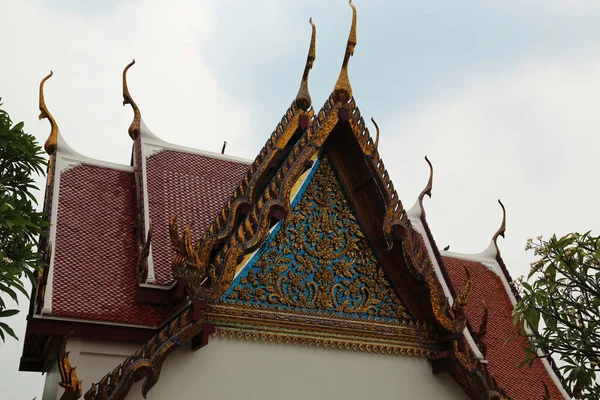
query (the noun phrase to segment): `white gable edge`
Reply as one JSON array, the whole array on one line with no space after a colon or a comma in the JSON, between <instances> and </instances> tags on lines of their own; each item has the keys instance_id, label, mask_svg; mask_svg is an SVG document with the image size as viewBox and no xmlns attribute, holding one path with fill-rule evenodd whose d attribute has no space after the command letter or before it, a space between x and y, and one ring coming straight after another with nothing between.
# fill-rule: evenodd
<instances>
[{"instance_id":1,"label":"white gable edge","mask_svg":"<svg viewBox=\"0 0 600 400\"><path fill-rule=\"evenodd\" d=\"M422 237L439 282L441 283L444 293L448 299L450 305L454 305L454 300L450 290L435 256L433 249L428 237L424 226L421 220L422 210L418 200L413 207L407 212L410 221L413 227ZM464 327L463 334L469 345L479 361L485 362L485 358L479 349L467 327Z\"/></svg>"}]
</instances>

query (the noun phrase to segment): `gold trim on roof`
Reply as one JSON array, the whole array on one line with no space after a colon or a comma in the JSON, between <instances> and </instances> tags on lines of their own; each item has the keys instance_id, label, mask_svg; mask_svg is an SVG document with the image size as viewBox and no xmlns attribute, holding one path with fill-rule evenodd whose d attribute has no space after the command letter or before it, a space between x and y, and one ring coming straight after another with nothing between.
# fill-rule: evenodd
<instances>
[{"instance_id":1,"label":"gold trim on roof","mask_svg":"<svg viewBox=\"0 0 600 400\"><path fill-rule=\"evenodd\" d=\"M229 327L218 327L212 334L214 337L243 339L255 341L291 344L310 347L321 347L325 349L341 350L372 353L384 355L397 355L415 357L419 358L424 357L429 357L435 350L416 347L408 347L391 343L386 343L364 342L359 339L351 340L344 338L321 337L312 335L306 337L300 333L284 333L276 331L259 331L242 327L237 328Z\"/></svg>"},{"instance_id":2,"label":"gold trim on roof","mask_svg":"<svg viewBox=\"0 0 600 400\"><path fill-rule=\"evenodd\" d=\"M149 218L149 225L146 237L145 243L138 245L137 268L138 276L144 276L143 281L145 281L145 274L147 274L147 263L150 251L152 236L153 228L152 224L152 220L153 219Z\"/></svg>"},{"instance_id":3,"label":"gold trim on roof","mask_svg":"<svg viewBox=\"0 0 600 400\"><path fill-rule=\"evenodd\" d=\"M68 357L70 353L66 351L67 337L62 340L58 355L58 366L61 379L58 385L65 389L65 391L59 400L78 400L82 395L82 381L78 379L76 372L76 367L72 367Z\"/></svg>"},{"instance_id":4,"label":"gold trim on roof","mask_svg":"<svg viewBox=\"0 0 600 400\"><path fill-rule=\"evenodd\" d=\"M296 104L298 108L305 111L309 109L312 104L312 100L308 88L308 79L309 73L313 66L314 62L316 58L316 27L311 17L309 21L311 25L312 29L311 39L306 63L302 78L301 85L295 100Z\"/></svg>"},{"instance_id":5,"label":"gold trim on roof","mask_svg":"<svg viewBox=\"0 0 600 400\"><path fill-rule=\"evenodd\" d=\"M487 357L487 345L485 341L485 337L487 333L488 318L489 312L485 302L483 302L483 314L479 329L474 338L477 345L479 349L483 356L483 357Z\"/></svg>"},{"instance_id":6,"label":"gold trim on roof","mask_svg":"<svg viewBox=\"0 0 600 400\"><path fill-rule=\"evenodd\" d=\"M348 2L352 9L352 22L345 53L341 71L334 89L334 94L336 101L345 102L349 101L352 96L352 88L349 80L348 71L348 65L350 57L354 54L354 49L357 43L356 28L357 16L355 7L351 0Z\"/></svg>"},{"instance_id":7,"label":"gold trim on roof","mask_svg":"<svg viewBox=\"0 0 600 400\"><path fill-rule=\"evenodd\" d=\"M124 400L132 385L140 379L144 379L142 386L142 395L146 399L147 392L158 382L164 361L171 352L189 341L204 330L205 316L204 308L200 307L194 311L193 304L162 329L150 340L133 354L107 374L97 383L92 385L85 395L85 400Z\"/></svg>"},{"instance_id":8,"label":"gold trim on roof","mask_svg":"<svg viewBox=\"0 0 600 400\"><path fill-rule=\"evenodd\" d=\"M134 112L134 116L128 130L130 136L134 141L139 135L141 123L141 113L137 105L131 96L128 88L127 81L127 72L132 65L136 64L134 59L123 69L123 75L122 79L123 83L123 105L130 104Z\"/></svg>"},{"instance_id":9,"label":"gold trim on roof","mask_svg":"<svg viewBox=\"0 0 600 400\"><path fill-rule=\"evenodd\" d=\"M458 312L466 307L468 301L468 297L470 293L472 285L472 282L470 274L467 268L464 267L466 277L465 280L465 285L463 289L457 296L452 308L456 315L458 315Z\"/></svg>"},{"instance_id":10,"label":"gold trim on roof","mask_svg":"<svg viewBox=\"0 0 600 400\"><path fill-rule=\"evenodd\" d=\"M40 83L39 92L39 109L40 111L39 120L46 118L50 123L51 127L51 131L49 136L44 145L46 152L50 155L56 150L58 138L58 126L54 118L48 109L45 102L44 93L44 84L49 78L53 76L53 71L49 71L51 72L45 77L44 77Z\"/></svg>"}]
</instances>

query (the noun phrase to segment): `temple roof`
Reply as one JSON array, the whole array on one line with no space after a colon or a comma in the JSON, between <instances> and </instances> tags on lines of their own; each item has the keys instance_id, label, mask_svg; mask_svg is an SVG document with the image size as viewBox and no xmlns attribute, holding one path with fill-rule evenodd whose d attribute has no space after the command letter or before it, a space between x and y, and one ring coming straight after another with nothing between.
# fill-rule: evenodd
<instances>
[{"instance_id":1,"label":"temple roof","mask_svg":"<svg viewBox=\"0 0 600 400\"><path fill-rule=\"evenodd\" d=\"M542 380L548 384L554 399L562 396L560 383L540 361L525 380L513 365L524 345L521 337L505 348L503 343L514 331L511 314L514 301L502 265L438 251L424 214L423 197L431 194L433 175L412 210L405 211L378 151L378 138L372 139L353 97L347 69L356 44L356 10L352 4L352 22L341 72L332 93L316 115L313 110L306 80L315 58L315 27L299 92L254 162L174 145L157 138L145 125L127 87L126 74L132 63L125 68L123 79L124 104L131 104L135 116L128 132L133 140L132 166L109 164L83 157L64 144L53 119L49 151L51 162L46 200L53 223L45 250L49 263L40 281L34 318L52 318L149 327L159 333L87 392L91 399L126 391L143 368L149 369L142 389L144 394L157 382L162 362L172 347L200 337L205 345L210 332L230 333L240 329L234 317L245 318L248 311L257 320L258 310L222 311L223 306L238 306L240 293L254 293L244 303L269 313L273 308L248 281L266 247L283 242L297 247L297 207L311 208L295 199L323 159L335 174L337 183L347 196L342 213L355 224L356 237L346 236L342 243L361 242L370 258L363 260L381 277L377 291L382 303L353 314L339 304L358 304L352 297L340 297L334 314L323 307L302 311L295 321L305 325L304 335L331 346L332 340L315 326L300 318L344 317L349 331L364 329L372 321L384 326L387 343L375 348L369 337L337 339L337 345L400 354L429 356L435 372L449 371L471 396L493 396L505 393L519 399L543 388ZM472 325L482 322L484 300L490 313L485 352ZM302 342L297 333L277 332L281 327L262 314L263 324L253 328ZM499 256L496 234L490 251ZM180 237L177 220L188 226ZM277 310L289 311L289 304L279 303ZM417 344L398 337L420 337ZM40 332L30 329L26 341ZM305 257L300 251L292 257ZM288 266L297 269L301 262Z\"/></svg>"},{"instance_id":2,"label":"temple roof","mask_svg":"<svg viewBox=\"0 0 600 400\"><path fill-rule=\"evenodd\" d=\"M149 216L153 223L152 252L155 284L169 286L175 281L171 271L171 246L168 227L170 218L176 215L181 220L186 221L191 225L194 236L199 238L206 230L235 188L248 168L248 164L237 161L233 161L180 151L165 149L148 157L146 161L147 175L147 189Z\"/></svg>"},{"instance_id":3,"label":"temple roof","mask_svg":"<svg viewBox=\"0 0 600 400\"><path fill-rule=\"evenodd\" d=\"M132 234L134 219L133 172L95 166L88 164L80 164L61 173L58 196L59 201L51 285L46 291L49 295L46 315L58 317L126 324L155 326L161 323L169 311L168 308L145 305L135 302L136 278L134 271L136 250L135 238Z\"/></svg>"},{"instance_id":4,"label":"temple roof","mask_svg":"<svg viewBox=\"0 0 600 400\"><path fill-rule=\"evenodd\" d=\"M512 322L513 304L500 277L480 262L443 255L443 261L453 283L460 283L464 278L464 266L469 270L473 283L473 288L470 301L466 308L468 316L472 326L477 330L481 326L485 306L488 310L487 332L484 339L487 350L485 357L488 362L488 369L497 380L501 387L514 399L523 399L527 398L542 399L545 393L544 384L545 382L553 399L565 398L566 394L555 380L556 376L543 365L543 361L536 359L533 365L519 368L519 364L524 359L523 350L526 346L525 339L518 335L517 328ZM510 338L514 339L507 342Z\"/></svg>"},{"instance_id":5,"label":"temple roof","mask_svg":"<svg viewBox=\"0 0 600 400\"><path fill-rule=\"evenodd\" d=\"M532 367L518 368L524 357L525 339L518 334L512 315L518 296L511 277L501 257L497 241L500 236L504 237L506 228L506 211L502 202L498 200L503 212L502 223L486 249L478 254L465 254L438 250L426 217L423 201L425 195L431 196L433 185L433 168L431 162L425 157L430 169L429 181L409 213L411 221L423 238L423 245L428 251L443 284L446 295L451 299L456 298L455 286L459 287L469 273L473 285L466 311L469 324L464 333L471 348L478 358L486 362L487 369L511 398L544 398L546 384L552 399L569 398L561 383L561 378L552 360L536 359Z\"/></svg>"}]
</instances>

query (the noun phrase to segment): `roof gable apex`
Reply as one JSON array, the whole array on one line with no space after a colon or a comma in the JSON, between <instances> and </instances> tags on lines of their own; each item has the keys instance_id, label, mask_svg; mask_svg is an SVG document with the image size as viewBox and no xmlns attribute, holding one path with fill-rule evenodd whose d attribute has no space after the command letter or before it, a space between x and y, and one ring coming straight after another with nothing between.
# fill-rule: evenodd
<instances>
[{"instance_id":1,"label":"roof gable apex","mask_svg":"<svg viewBox=\"0 0 600 400\"><path fill-rule=\"evenodd\" d=\"M316 162L292 203L292 212L286 221L279 222L262 245L238 274L228 291L218 300L218 304L295 312L398 324L412 320L388 279L366 239L326 154L322 154Z\"/></svg>"}]
</instances>

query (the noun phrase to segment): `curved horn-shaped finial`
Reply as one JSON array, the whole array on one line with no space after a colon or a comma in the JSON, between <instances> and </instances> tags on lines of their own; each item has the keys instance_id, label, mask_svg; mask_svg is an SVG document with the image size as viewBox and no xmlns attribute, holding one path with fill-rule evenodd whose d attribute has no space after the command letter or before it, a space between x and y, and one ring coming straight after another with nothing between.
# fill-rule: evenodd
<instances>
[{"instance_id":1,"label":"curved horn-shaped finial","mask_svg":"<svg viewBox=\"0 0 600 400\"><path fill-rule=\"evenodd\" d=\"M502 208L503 214L502 222L500 228L497 230L492 239L497 250L499 251L497 243L497 240L499 236L505 237L506 223L506 210L503 204L499 198L498 202Z\"/></svg>"},{"instance_id":2,"label":"curved horn-shaped finial","mask_svg":"<svg viewBox=\"0 0 600 400\"><path fill-rule=\"evenodd\" d=\"M134 140L139 136L140 128L141 114L139 109L136 103L132 98L128 89L127 80L127 72L129 68L135 64L134 58L125 68L123 72L123 105L129 104L132 108L134 113L134 118L130 125L128 130L130 137Z\"/></svg>"},{"instance_id":3,"label":"curved horn-shaped finial","mask_svg":"<svg viewBox=\"0 0 600 400\"><path fill-rule=\"evenodd\" d=\"M312 100L308 88L308 79L309 73L313 66L314 62L316 58L316 27L311 17L309 21L312 27L312 31L310 45L306 63L302 78L301 85L295 100L297 107L305 111L309 109L312 103Z\"/></svg>"},{"instance_id":4,"label":"curved horn-shaped finial","mask_svg":"<svg viewBox=\"0 0 600 400\"><path fill-rule=\"evenodd\" d=\"M354 49L357 43L356 26L357 16L355 7L351 0L349 2L352 9L352 22L341 71L334 89L334 96L337 101L346 102L352 97L352 90L348 75L348 63L350 58L354 53Z\"/></svg>"},{"instance_id":5,"label":"curved horn-shaped finial","mask_svg":"<svg viewBox=\"0 0 600 400\"><path fill-rule=\"evenodd\" d=\"M420 194L418 198L419 203L422 211L424 212L423 204L423 200L425 196L426 195L430 197L431 199L431 193L433 186L433 168L432 164L428 158L429 157L425 156L425 159L429 166L430 172L428 182L426 186Z\"/></svg>"},{"instance_id":6,"label":"curved horn-shaped finial","mask_svg":"<svg viewBox=\"0 0 600 400\"><path fill-rule=\"evenodd\" d=\"M51 131L49 136L45 143L44 147L46 151L50 156L55 149L56 149L58 140L58 126L54 118L48 109L45 102L44 93L44 85L47 80L53 75L53 71L49 71L51 72L45 77L44 77L40 83L39 94L39 109L40 111L39 120L46 118L50 123L51 127Z\"/></svg>"},{"instance_id":7,"label":"curved horn-shaped finial","mask_svg":"<svg viewBox=\"0 0 600 400\"><path fill-rule=\"evenodd\" d=\"M374 119L375 118L371 117L371 120L374 125L376 129L376 136L373 149L371 153L371 156L374 156L376 153L378 149L378 146L380 134L380 130L378 125Z\"/></svg>"}]
</instances>

